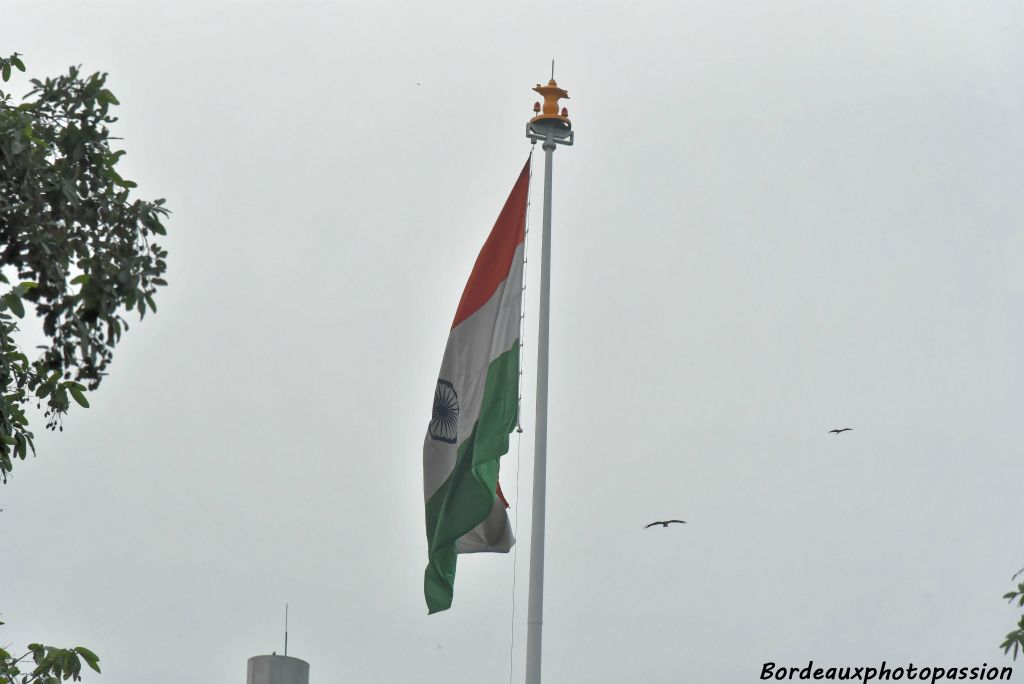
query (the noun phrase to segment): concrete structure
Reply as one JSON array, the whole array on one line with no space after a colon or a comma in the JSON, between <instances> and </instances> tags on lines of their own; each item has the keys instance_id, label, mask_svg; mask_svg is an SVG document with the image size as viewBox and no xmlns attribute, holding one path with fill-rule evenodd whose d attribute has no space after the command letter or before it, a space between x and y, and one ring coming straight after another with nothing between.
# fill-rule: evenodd
<instances>
[{"instance_id":1,"label":"concrete structure","mask_svg":"<svg viewBox=\"0 0 1024 684\"><path fill-rule=\"evenodd\" d=\"M252 657L248 660L246 684L309 684L309 664L301 659L276 654Z\"/></svg>"}]
</instances>

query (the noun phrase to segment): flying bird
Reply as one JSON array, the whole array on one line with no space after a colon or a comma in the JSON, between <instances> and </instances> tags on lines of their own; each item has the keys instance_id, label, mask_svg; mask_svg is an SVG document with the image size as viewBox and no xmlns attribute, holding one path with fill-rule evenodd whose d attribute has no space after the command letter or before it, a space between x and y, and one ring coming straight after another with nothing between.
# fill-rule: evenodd
<instances>
[{"instance_id":1,"label":"flying bird","mask_svg":"<svg viewBox=\"0 0 1024 684\"><path fill-rule=\"evenodd\" d=\"M828 431L833 434L838 434L842 432L852 430L852 428L844 428L842 429L835 429Z\"/></svg>"},{"instance_id":2,"label":"flying bird","mask_svg":"<svg viewBox=\"0 0 1024 684\"><path fill-rule=\"evenodd\" d=\"M686 521L680 520L668 520L666 521L656 521L649 524L645 526L645 530L646 529L659 524L666 528L668 527L670 523L677 523L686 524Z\"/></svg>"}]
</instances>

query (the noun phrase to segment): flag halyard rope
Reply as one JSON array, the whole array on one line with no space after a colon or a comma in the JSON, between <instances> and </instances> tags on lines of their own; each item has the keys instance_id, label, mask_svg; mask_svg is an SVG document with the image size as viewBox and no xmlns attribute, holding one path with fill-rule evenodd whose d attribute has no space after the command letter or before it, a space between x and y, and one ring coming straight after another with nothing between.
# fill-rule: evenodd
<instances>
[{"instance_id":1,"label":"flag halyard rope","mask_svg":"<svg viewBox=\"0 0 1024 684\"><path fill-rule=\"evenodd\" d=\"M518 513L520 505L520 472L522 435L523 431L521 415L521 409L523 374L523 355L526 312L526 274L528 262L528 250L531 201L531 194L528 188L526 222L524 228L524 244L523 279L521 285L521 310L519 336L519 370L517 403L517 423L516 427L517 437L516 464L516 508L513 521L513 535L517 537L518 533ZM509 683L512 684L514 668L515 622L516 607L515 602L517 571L518 543L513 548L513 565L511 599L511 615L509 661ZM530 159L530 175L529 188L532 189L532 159L533 149L531 146Z\"/></svg>"}]
</instances>

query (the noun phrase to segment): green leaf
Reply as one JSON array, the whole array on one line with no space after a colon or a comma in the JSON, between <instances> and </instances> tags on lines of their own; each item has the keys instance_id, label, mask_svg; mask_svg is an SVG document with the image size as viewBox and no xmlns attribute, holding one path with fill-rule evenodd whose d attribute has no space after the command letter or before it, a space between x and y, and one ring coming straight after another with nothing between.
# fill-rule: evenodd
<instances>
[{"instance_id":1,"label":"green leaf","mask_svg":"<svg viewBox=\"0 0 1024 684\"><path fill-rule=\"evenodd\" d=\"M99 660L97 655L84 647L78 646L75 650L86 662L89 666L92 669L98 673L102 672L97 664Z\"/></svg>"},{"instance_id":2,"label":"green leaf","mask_svg":"<svg viewBox=\"0 0 1024 684\"><path fill-rule=\"evenodd\" d=\"M27 367L29 363L28 357L24 354L20 352L16 351L11 351L6 354L7 357L13 361L20 363L23 367Z\"/></svg>"},{"instance_id":3,"label":"green leaf","mask_svg":"<svg viewBox=\"0 0 1024 684\"><path fill-rule=\"evenodd\" d=\"M70 281L71 284L84 284L89 282L90 276L84 273L77 276Z\"/></svg>"},{"instance_id":4,"label":"green leaf","mask_svg":"<svg viewBox=\"0 0 1024 684\"><path fill-rule=\"evenodd\" d=\"M68 386L68 390L74 399L78 404L84 408L89 408L89 403L82 391L82 390L77 387L73 386Z\"/></svg>"},{"instance_id":5,"label":"green leaf","mask_svg":"<svg viewBox=\"0 0 1024 684\"><path fill-rule=\"evenodd\" d=\"M116 97L114 96L112 92L107 89L103 89L99 91L98 97L99 101L104 103L116 105L120 104Z\"/></svg>"},{"instance_id":6,"label":"green leaf","mask_svg":"<svg viewBox=\"0 0 1024 684\"><path fill-rule=\"evenodd\" d=\"M14 314L19 318L23 318L25 314L25 310L22 302L19 296L13 292L4 295L3 300Z\"/></svg>"},{"instance_id":7,"label":"green leaf","mask_svg":"<svg viewBox=\"0 0 1024 684\"><path fill-rule=\"evenodd\" d=\"M5 83L9 80L11 73L11 69L10 64L5 63L2 67L2 79Z\"/></svg>"},{"instance_id":8,"label":"green leaf","mask_svg":"<svg viewBox=\"0 0 1024 684\"><path fill-rule=\"evenodd\" d=\"M20 297L24 296L28 291L34 288L38 287L38 283L31 281L25 281L20 283L13 289L13 293Z\"/></svg>"},{"instance_id":9,"label":"green leaf","mask_svg":"<svg viewBox=\"0 0 1024 684\"><path fill-rule=\"evenodd\" d=\"M20 58L16 55L12 56L10 60L12 64L22 72L26 72L26 67Z\"/></svg>"}]
</instances>

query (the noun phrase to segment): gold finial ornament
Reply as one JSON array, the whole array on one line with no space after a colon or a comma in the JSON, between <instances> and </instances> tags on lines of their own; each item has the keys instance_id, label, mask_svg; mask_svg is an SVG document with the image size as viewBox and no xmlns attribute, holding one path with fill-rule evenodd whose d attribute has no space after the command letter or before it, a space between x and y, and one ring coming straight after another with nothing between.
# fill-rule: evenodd
<instances>
[{"instance_id":1,"label":"gold finial ornament","mask_svg":"<svg viewBox=\"0 0 1024 684\"><path fill-rule=\"evenodd\" d=\"M561 115L559 112L559 99L569 99L569 95L567 91L559 87L553 77L546 86L538 84L532 89L543 97L544 101L541 113L530 120L531 123L547 120L559 121L572 125L567 116L567 111L563 109Z\"/></svg>"},{"instance_id":2,"label":"gold finial ornament","mask_svg":"<svg viewBox=\"0 0 1024 684\"><path fill-rule=\"evenodd\" d=\"M546 152L553 150L555 145L572 146L574 136L572 125L567 109L560 106L559 99L569 99L569 93L557 84L553 77L544 85L538 84L532 89L543 97L543 105L539 102L534 103L533 110L535 115L526 126L526 137L530 139L532 143L543 142L543 147Z\"/></svg>"}]
</instances>

